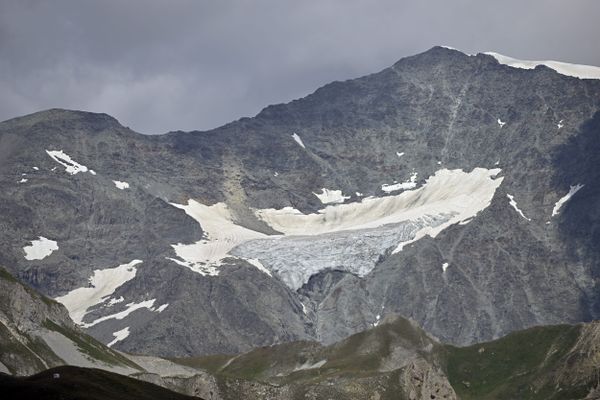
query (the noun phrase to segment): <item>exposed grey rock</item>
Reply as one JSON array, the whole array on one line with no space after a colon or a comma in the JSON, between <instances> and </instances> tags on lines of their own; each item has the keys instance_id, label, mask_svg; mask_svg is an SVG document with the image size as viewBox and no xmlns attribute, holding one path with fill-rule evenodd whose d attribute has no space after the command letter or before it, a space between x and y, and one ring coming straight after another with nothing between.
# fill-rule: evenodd
<instances>
[{"instance_id":1,"label":"exposed grey rock","mask_svg":"<svg viewBox=\"0 0 600 400\"><path fill-rule=\"evenodd\" d=\"M134 279L116 289L112 297L125 299L109 308L102 304L93 307L83 322L126 310L127 304L155 300L154 310L142 308L121 319L109 319L90 328L89 332L107 344L116 332L129 326L131 334L113 347L133 352L162 355L233 353L264 345L300 339L317 339L330 343L371 326L386 313L400 313L416 320L435 336L460 345L488 339L535 324L584 321L599 317L597 222L600 82L563 76L545 67L528 70L510 68L485 55L468 56L457 51L436 47L422 54L409 57L376 74L324 86L306 98L266 108L254 118L245 118L208 132L173 132L159 136L143 136L123 127L108 115L51 110L0 123L0 261L19 277L52 298L86 285L94 270L111 268L135 259L143 260ZM476 167L501 168L504 179L491 204L468 224L452 226L433 239L423 238L396 254L361 253L354 264L346 251L325 253L322 243L292 239L275 254L269 244L251 248L271 261L274 272L302 264L289 253L295 247L312 248L310 271L341 268L354 273L362 271L365 259L375 268L363 278L345 273L341 279L307 284L297 292L286 285L284 275L270 277L242 260L229 259L216 276L203 276L166 259L175 255L171 244L197 242L203 235L201 226L169 202L182 204L191 198L208 205L226 201L240 225L268 234L277 233L255 217L251 209L294 207L305 213L316 211L323 206L314 194L325 188L382 196L381 185L404 180L417 171L420 185L439 168L471 170ZM23 247L41 235L57 242L59 249L42 260L25 260ZM76 161L97 172L69 175L45 150L62 150ZM552 218L554 205L575 183L585 186ZM506 195L511 194L530 221L523 219L510 205ZM131 188L120 191L112 180L128 182ZM344 249L355 232L339 240ZM302 138L304 149L292 139L293 132ZM169 304L161 313L155 309L162 304ZM383 241L370 249L386 247ZM24 172L29 181L20 184Z\"/></svg>"}]
</instances>

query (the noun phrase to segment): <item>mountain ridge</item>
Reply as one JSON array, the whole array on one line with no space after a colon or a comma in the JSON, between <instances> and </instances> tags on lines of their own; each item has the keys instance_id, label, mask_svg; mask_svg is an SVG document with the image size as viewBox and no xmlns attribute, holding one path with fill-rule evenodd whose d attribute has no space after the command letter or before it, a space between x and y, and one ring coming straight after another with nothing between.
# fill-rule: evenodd
<instances>
[{"instance_id":1,"label":"mountain ridge","mask_svg":"<svg viewBox=\"0 0 600 400\"><path fill-rule=\"evenodd\" d=\"M302 339L331 343L376 324L378 315L393 313L410 317L442 340L464 345L494 338L532 325L587 321L598 316L595 243L564 228L595 230L597 222L590 217L597 201L593 163L572 165L582 147L591 153L597 132L596 114L600 108L600 82L566 77L543 67L529 70L506 67L487 55L469 56L438 47L401 61L375 74L322 87L304 99L264 108L255 118L245 118L210 131L147 136L133 133L110 117L84 113L73 115L58 110L0 123L1 166L1 213L6 216L0 259L18 277L53 298L87 286L94 273L142 259L134 277L120 285L101 303L91 304L82 322L89 323L128 311L124 318L109 318L87 330L104 343L112 342L115 333L129 327L130 335L113 346L121 350L170 356L238 352L264 345ZM272 236L277 230L253 211L291 207L306 216L337 205L323 203L315 194L327 189L351 197L341 205L363 204L365 198L388 199L427 191L427 179L444 170L471 173L477 168L501 171L502 184L494 191L490 204L472 218L449 225L434 238L426 236L393 253L399 242L415 239L417 229L450 217L436 211L429 219L405 220L393 233L407 235L383 251L372 247L373 239L360 233L360 240L371 250L375 268L363 277L353 274L350 267L365 262L349 251L348 239L336 233L336 252L318 234L303 244L304 256L289 246L281 257L296 260L327 254L335 254L334 267L318 261L312 283L296 291L285 284L269 261L263 266L272 277L239 255L215 267L220 275L210 276L194 262L180 258L172 246L197 244L213 233L179 207L193 200L207 208L221 204L230 225ZM57 242L58 249L42 260L24 260L23 248L41 237ZM60 151L89 171L70 174L46 152ZM552 217L555 204L576 184L585 185ZM116 187L115 181L128 183L126 190ZM382 189L397 186L396 193ZM571 221L584 220L577 228Z\"/></svg>"}]
</instances>

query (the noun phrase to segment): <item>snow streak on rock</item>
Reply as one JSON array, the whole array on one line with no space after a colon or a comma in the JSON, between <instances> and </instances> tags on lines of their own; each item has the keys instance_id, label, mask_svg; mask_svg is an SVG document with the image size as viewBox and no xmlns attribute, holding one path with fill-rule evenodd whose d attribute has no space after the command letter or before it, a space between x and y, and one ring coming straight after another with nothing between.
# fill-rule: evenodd
<instances>
[{"instance_id":1,"label":"snow streak on rock","mask_svg":"<svg viewBox=\"0 0 600 400\"><path fill-rule=\"evenodd\" d=\"M65 171L70 174L74 175L80 172L88 172L88 167L80 164L75 161L68 155L61 150L57 151L52 151L46 150L47 154L55 161L65 167ZM91 171L89 172L95 175L95 172Z\"/></svg>"},{"instance_id":2,"label":"snow streak on rock","mask_svg":"<svg viewBox=\"0 0 600 400\"><path fill-rule=\"evenodd\" d=\"M584 185L578 184L577 185L571 186L569 192L564 196L556 202L552 212L553 217L559 214L561 209L563 205L575 195Z\"/></svg>"},{"instance_id":3,"label":"snow streak on rock","mask_svg":"<svg viewBox=\"0 0 600 400\"><path fill-rule=\"evenodd\" d=\"M514 200L514 196L509 194L507 194L507 198L509 199L509 203L512 208L523 218L528 221L531 221L531 219L525 216L522 210L520 209L519 208L516 201Z\"/></svg>"}]
</instances>

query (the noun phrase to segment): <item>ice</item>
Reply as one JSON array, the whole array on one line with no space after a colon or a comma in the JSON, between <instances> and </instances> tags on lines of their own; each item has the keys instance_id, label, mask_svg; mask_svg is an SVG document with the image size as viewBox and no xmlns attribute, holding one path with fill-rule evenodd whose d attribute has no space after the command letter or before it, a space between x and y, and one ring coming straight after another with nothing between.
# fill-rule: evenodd
<instances>
[{"instance_id":1,"label":"ice","mask_svg":"<svg viewBox=\"0 0 600 400\"><path fill-rule=\"evenodd\" d=\"M298 134L294 133L293 132L292 136L295 141L303 148L306 148L302 140Z\"/></svg>"},{"instance_id":2,"label":"ice","mask_svg":"<svg viewBox=\"0 0 600 400\"><path fill-rule=\"evenodd\" d=\"M539 61L521 60L502 55L494 52L486 52L485 54L492 56L501 64L507 65L514 68L527 69L533 69L539 65L544 65L554 70L560 74L585 79L600 79L600 67L585 65L572 64L563 62L549 60L547 61Z\"/></svg>"},{"instance_id":3,"label":"ice","mask_svg":"<svg viewBox=\"0 0 600 400\"><path fill-rule=\"evenodd\" d=\"M406 245L428 235L434 237L442 230L453 224L468 221L488 206L503 178L494 178L501 170L477 168L470 172L442 169L428 179L422 187L396 195L377 198L366 198L359 202L345 204L331 205L313 214L305 214L293 208L255 210L256 215L275 230L285 235L265 237L243 243L232 249L232 253L239 256L258 259L265 267L274 272L294 291L305 284L312 275L326 269L344 270L360 276L368 274L384 254L392 250L397 253Z\"/></svg>"},{"instance_id":4,"label":"ice","mask_svg":"<svg viewBox=\"0 0 600 400\"><path fill-rule=\"evenodd\" d=\"M350 198L350 196L344 196L341 190L331 190L324 188L321 189L322 193L321 194L313 193L323 204L332 204L343 203L345 200Z\"/></svg>"},{"instance_id":5,"label":"ice","mask_svg":"<svg viewBox=\"0 0 600 400\"><path fill-rule=\"evenodd\" d=\"M531 221L531 219L525 216L522 210L520 209L519 208L516 201L514 200L514 196L509 194L507 194L507 198L508 196L510 206L514 208L520 216L528 221Z\"/></svg>"},{"instance_id":6,"label":"ice","mask_svg":"<svg viewBox=\"0 0 600 400\"><path fill-rule=\"evenodd\" d=\"M414 172L407 181L401 183L387 184L382 184L381 189L385 192L389 193L394 191L412 189L416 187L417 185L416 181L417 177L417 172Z\"/></svg>"},{"instance_id":7,"label":"ice","mask_svg":"<svg viewBox=\"0 0 600 400\"><path fill-rule=\"evenodd\" d=\"M89 172L87 167L76 162L68 155L61 150L57 151L52 151L46 150L47 154L55 161L65 167L65 171L70 174L74 175L80 172ZM95 175L95 172L92 174Z\"/></svg>"},{"instance_id":8,"label":"ice","mask_svg":"<svg viewBox=\"0 0 600 400\"><path fill-rule=\"evenodd\" d=\"M107 344L107 348L112 346L118 342L123 340L128 337L130 333L129 331L129 327L125 327L125 328L119 331L114 332L113 335L115 338L114 340Z\"/></svg>"},{"instance_id":9,"label":"ice","mask_svg":"<svg viewBox=\"0 0 600 400\"><path fill-rule=\"evenodd\" d=\"M560 210L564 204L574 196L584 185L580 184L578 184L574 186L570 186L570 189L568 193L556 202L552 212L553 217L559 214Z\"/></svg>"},{"instance_id":10,"label":"ice","mask_svg":"<svg viewBox=\"0 0 600 400\"><path fill-rule=\"evenodd\" d=\"M121 181L115 180L113 180L113 182L118 189L123 190L130 188L129 183Z\"/></svg>"},{"instance_id":11,"label":"ice","mask_svg":"<svg viewBox=\"0 0 600 400\"><path fill-rule=\"evenodd\" d=\"M132 260L131 262L112 268L101 270L95 270L92 276L89 280L90 286L75 289L63 296L57 297L55 300L63 304L67 309L71 317L75 323L82 325L82 321L88 309L95 305L108 301L110 296L115 290L126 282L134 278L136 274L136 265L142 263L142 260ZM118 302L117 299L111 302L107 304L112 305Z\"/></svg>"},{"instance_id":12,"label":"ice","mask_svg":"<svg viewBox=\"0 0 600 400\"><path fill-rule=\"evenodd\" d=\"M32 240L30 245L23 247L23 249L25 252L25 259L30 260L41 260L50 255L54 251L58 250L59 248L56 241L51 240L41 236L36 240Z\"/></svg>"}]
</instances>

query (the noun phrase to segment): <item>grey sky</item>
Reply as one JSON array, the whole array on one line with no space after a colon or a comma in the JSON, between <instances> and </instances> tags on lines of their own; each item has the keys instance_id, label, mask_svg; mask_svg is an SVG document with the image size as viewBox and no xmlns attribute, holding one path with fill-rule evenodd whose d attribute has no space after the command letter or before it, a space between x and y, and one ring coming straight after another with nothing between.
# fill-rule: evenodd
<instances>
[{"instance_id":1,"label":"grey sky","mask_svg":"<svg viewBox=\"0 0 600 400\"><path fill-rule=\"evenodd\" d=\"M284 102L306 95L327 82L351 78L383 69L403 57L424 51L436 44L449 45L468 52L494 51L522 59L552 59L583 64L600 65L600 23L600 0L414 0L309 0L197 1L171 0L76 0L68 1L0 0L0 120L54 107L77 109L108 113L119 119L121 123L143 133L160 133L172 130L209 129L244 116L252 116L269 104Z\"/></svg>"}]
</instances>

